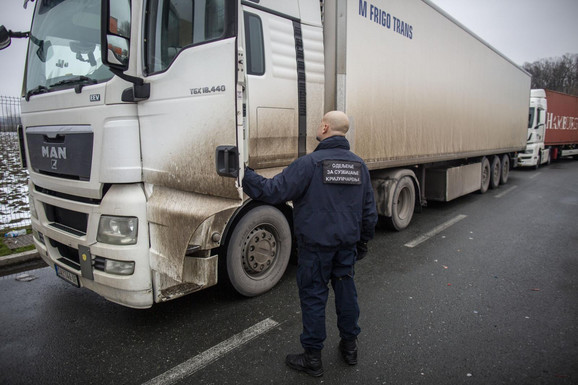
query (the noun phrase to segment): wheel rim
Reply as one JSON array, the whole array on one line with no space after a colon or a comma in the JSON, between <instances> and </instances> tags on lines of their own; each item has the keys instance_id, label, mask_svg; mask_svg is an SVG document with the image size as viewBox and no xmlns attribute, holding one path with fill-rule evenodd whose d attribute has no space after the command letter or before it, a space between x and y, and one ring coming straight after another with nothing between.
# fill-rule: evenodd
<instances>
[{"instance_id":1,"label":"wheel rim","mask_svg":"<svg viewBox=\"0 0 578 385\"><path fill-rule=\"evenodd\" d=\"M265 225L261 225L249 233L243 245L242 259L244 271L251 277L259 277L266 274L274 263L278 253L278 244L275 229L270 226Z\"/></svg>"}]
</instances>

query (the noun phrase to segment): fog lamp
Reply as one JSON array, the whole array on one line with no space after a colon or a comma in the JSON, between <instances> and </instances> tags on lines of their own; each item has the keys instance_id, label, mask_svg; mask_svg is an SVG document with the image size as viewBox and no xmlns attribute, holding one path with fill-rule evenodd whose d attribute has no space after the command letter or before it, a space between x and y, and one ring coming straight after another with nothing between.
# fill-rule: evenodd
<instances>
[{"instance_id":1,"label":"fog lamp","mask_svg":"<svg viewBox=\"0 0 578 385\"><path fill-rule=\"evenodd\" d=\"M131 275L134 273L135 263L133 262L127 262L119 261L108 259L106 259L105 266L105 272L107 273L119 275Z\"/></svg>"}]
</instances>

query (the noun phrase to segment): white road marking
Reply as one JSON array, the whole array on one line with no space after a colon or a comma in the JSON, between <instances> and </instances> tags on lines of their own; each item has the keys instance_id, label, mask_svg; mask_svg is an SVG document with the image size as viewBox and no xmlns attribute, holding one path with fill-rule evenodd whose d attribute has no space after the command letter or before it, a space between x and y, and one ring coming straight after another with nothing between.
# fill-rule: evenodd
<instances>
[{"instance_id":1,"label":"white road marking","mask_svg":"<svg viewBox=\"0 0 578 385\"><path fill-rule=\"evenodd\" d=\"M453 225L467 217L467 215L459 215L454 218L436 227L432 230L425 234L404 245L409 248L415 247L424 242L443 231Z\"/></svg>"},{"instance_id":2,"label":"white road marking","mask_svg":"<svg viewBox=\"0 0 578 385\"><path fill-rule=\"evenodd\" d=\"M538 173L535 173L531 176L528 178L531 180L539 176L540 174L541 176L541 172L536 172Z\"/></svg>"},{"instance_id":3,"label":"white road marking","mask_svg":"<svg viewBox=\"0 0 578 385\"><path fill-rule=\"evenodd\" d=\"M499 194L495 195L495 198L501 198L509 193L518 187L519 186L515 185L513 186L512 186L508 189L504 191Z\"/></svg>"},{"instance_id":4,"label":"white road marking","mask_svg":"<svg viewBox=\"0 0 578 385\"><path fill-rule=\"evenodd\" d=\"M168 371L160 375L145 383L144 385L164 385L173 384L186 378L210 364L216 361L226 354L279 325L279 323L269 318L268 318L239 333L198 355L180 364Z\"/></svg>"}]
</instances>

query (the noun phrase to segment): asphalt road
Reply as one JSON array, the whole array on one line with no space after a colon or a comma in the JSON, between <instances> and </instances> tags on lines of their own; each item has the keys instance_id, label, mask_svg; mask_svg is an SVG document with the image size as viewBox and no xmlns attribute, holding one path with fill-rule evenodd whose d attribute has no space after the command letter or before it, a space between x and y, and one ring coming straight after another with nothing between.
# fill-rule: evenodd
<instances>
[{"instance_id":1,"label":"asphalt road","mask_svg":"<svg viewBox=\"0 0 578 385\"><path fill-rule=\"evenodd\" d=\"M292 265L279 285L267 294L251 299L239 297L228 288L220 286L145 310L132 310L111 303L86 290L78 289L57 278L48 267L27 272L29 281L16 274L0 278L0 384L289 384L312 383L339 384L578 384L578 233L576 223L578 212L578 161L563 161L538 170L513 170L509 184L482 195L472 194L449 203L434 203L417 215L409 229L398 234L379 227L367 258L357 264L356 275L361 308L359 365L351 368L343 363L337 351L339 340L331 296L327 315L328 337L323 355L325 376L315 379L289 369L283 364L286 353L300 352L299 337L301 325L295 277L296 268ZM433 230L444 224L448 227L434 234Z\"/></svg>"}]
</instances>

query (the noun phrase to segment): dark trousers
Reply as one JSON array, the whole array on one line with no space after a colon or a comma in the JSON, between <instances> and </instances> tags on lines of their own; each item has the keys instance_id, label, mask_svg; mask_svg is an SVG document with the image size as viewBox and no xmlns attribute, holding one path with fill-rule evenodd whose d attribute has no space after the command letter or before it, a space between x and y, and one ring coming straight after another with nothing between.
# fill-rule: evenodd
<instances>
[{"instance_id":1,"label":"dark trousers","mask_svg":"<svg viewBox=\"0 0 578 385\"><path fill-rule=\"evenodd\" d=\"M355 339L360 332L358 324L359 312L356 287L354 281L354 267L357 251L355 246L344 250L330 251L313 251L300 248L297 280L301 305L303 329L301 336L301 343L304 349L310 349L321 350L326 336L325 313L329 289L327 284L331 281L335 296L335 304L337 316L337 324L341 338L347 340Z\"/></svg>"}]
</instances>

